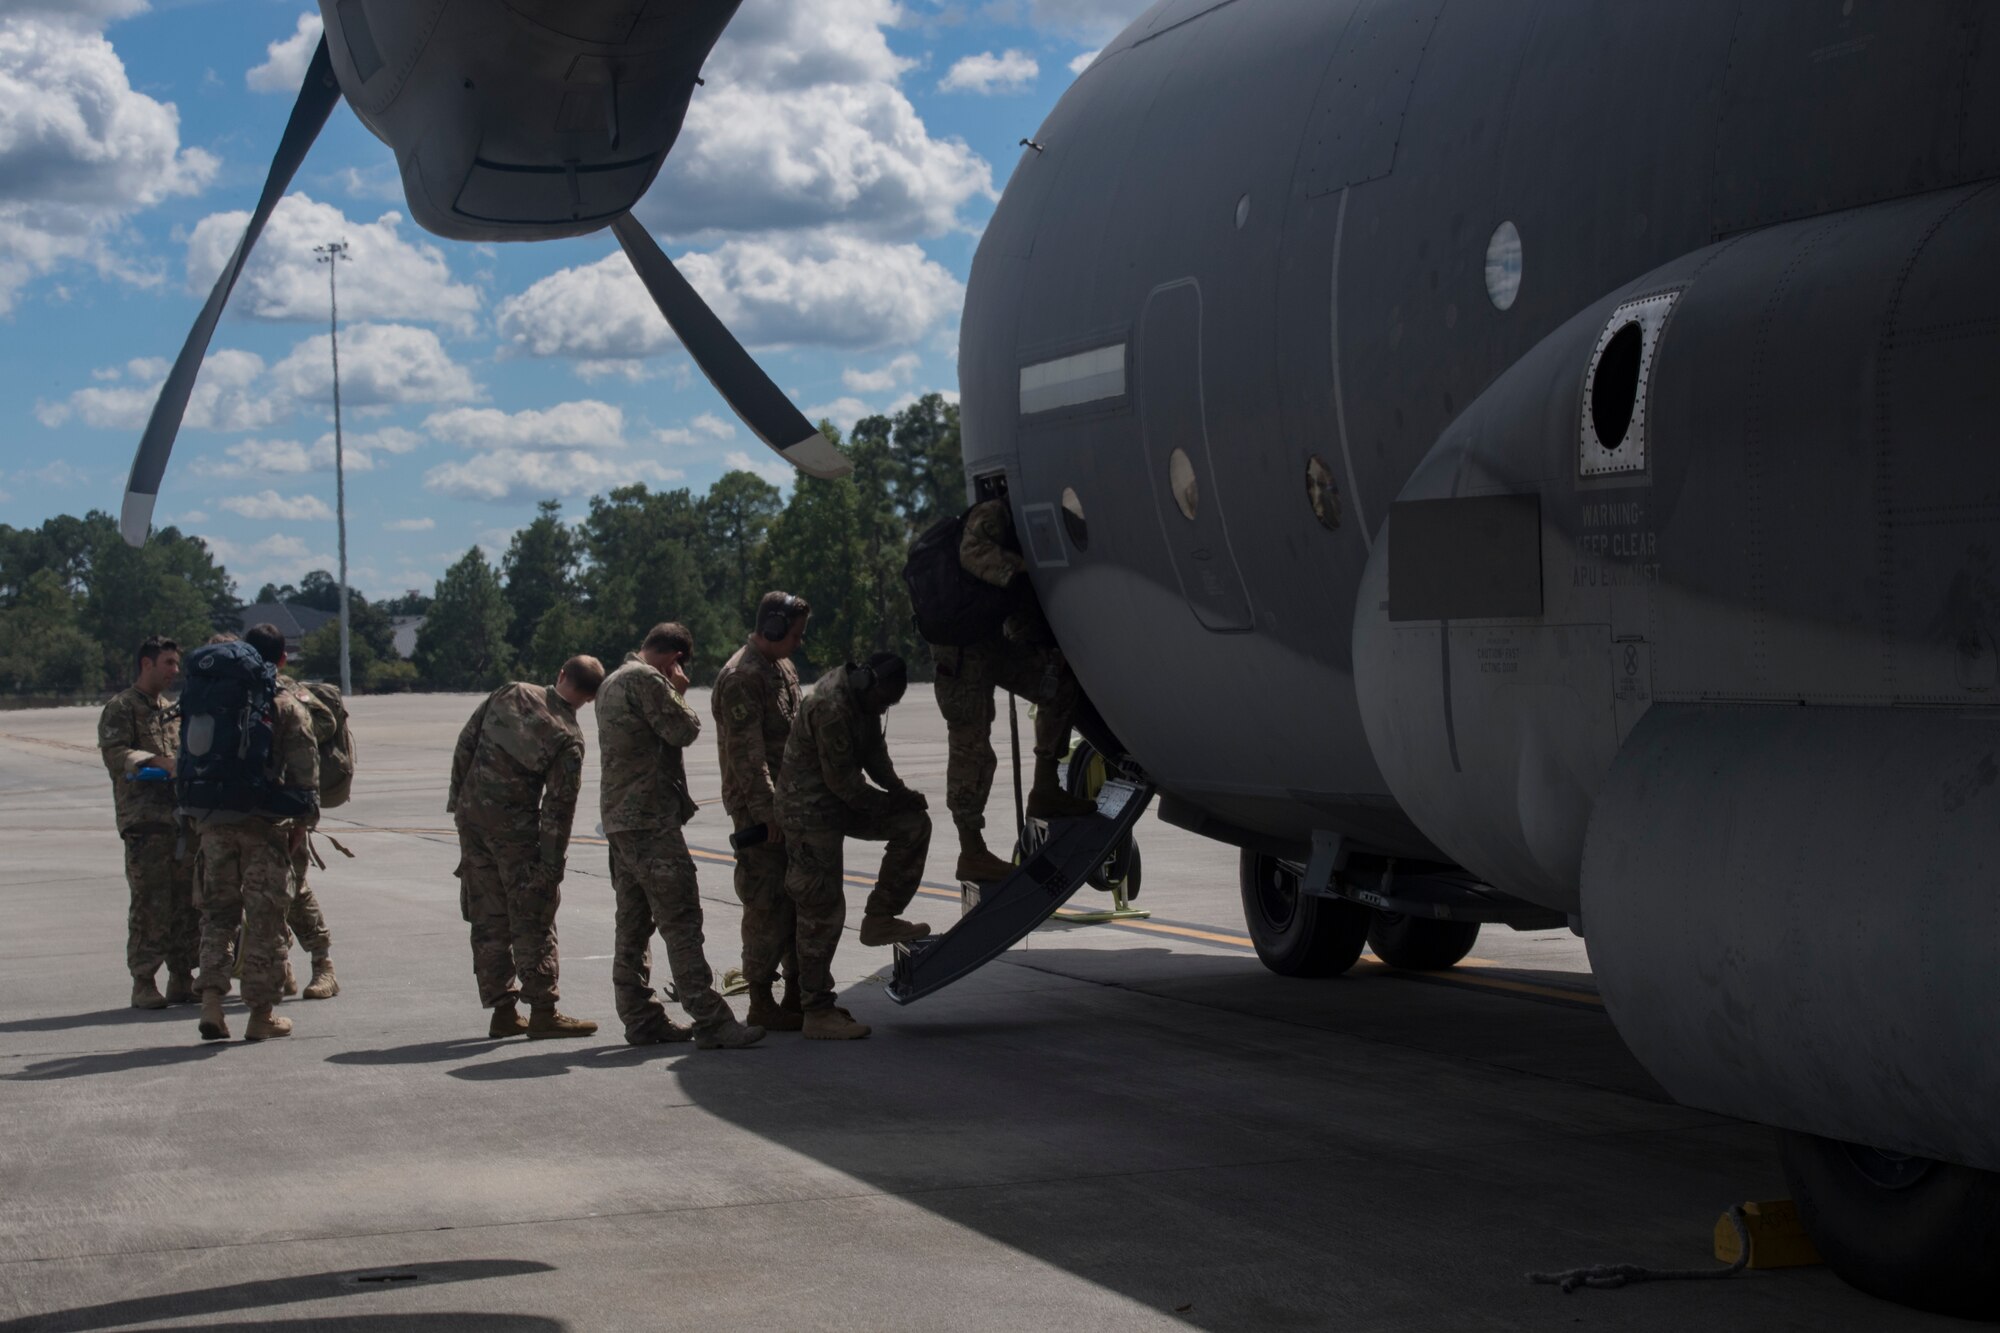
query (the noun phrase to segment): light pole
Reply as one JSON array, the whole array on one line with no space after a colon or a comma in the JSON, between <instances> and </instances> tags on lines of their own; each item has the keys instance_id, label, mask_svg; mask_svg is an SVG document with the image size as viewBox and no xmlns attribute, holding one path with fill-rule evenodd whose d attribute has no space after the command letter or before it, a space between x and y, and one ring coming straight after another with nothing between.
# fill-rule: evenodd
<instances>
[{"instance_id":1,"label":"light pole","mask_svg":"<svg viewBox=\"0 0 2000 1333\"><path fill-rule=\"evenodd\" d=\"M314 250L319 262L327 265L329 271L330 323L332 358L338 542L340 688L343 696L352 696L350 657L349 599L344 500L344 448L341 419L338 350L337 268L339 262L351 259L348 243L343 240L316 246Z\"/></svg>"}]
</instances>

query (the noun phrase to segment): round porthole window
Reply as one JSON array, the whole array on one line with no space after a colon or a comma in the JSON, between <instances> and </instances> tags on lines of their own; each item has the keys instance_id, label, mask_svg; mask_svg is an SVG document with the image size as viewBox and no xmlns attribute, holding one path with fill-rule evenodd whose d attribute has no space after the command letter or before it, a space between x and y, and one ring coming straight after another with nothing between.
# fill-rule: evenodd
<instances>
[{"instance_id":1,"label":"round porthole window","mask_svg":"<svg viewBox=\"0 0 2000 1333\"><path fill-rule=\"evenodd\" d=\"M1322 526L1331 531L1337 530L1341 520L1340 495L1332 473L1318 456L1310 456L1306 471L1306 484L1308 497L1315 516Z\"/></svg>"},{"instance_id":2,"label":"round porthole window","mask_svg":"<svg viewBox=\"0 0 2000 1333\"><path fill-rule=\"evenodd\" d=\"M1193 521L1196 516L1199 500L1198 484L1192 462L1184 450L1177 447L1172 452L1169 459L1169 478L1170 488L1178 508L1188 520Z\"/></svg>"},{"instance_id":3,"label":"round porthole window","mask_svg":"<svg viewBox=\"0 0 2000 1333\"><path fill-rule=\"evenodd\" d=\"M1484 273L1486 289L1493 306L1500 311L1508 310L1516 301L1522 281L1523 264L1522 241L1516 225L1510 220L1501 223L1491 235L1486 252Z\"/></svg>"},{"instance_id":4,"label":"round porthole window","mask_svg":"<svg viewBox=\"0 0 2000 1333\"><path fill-rule=\"evenodd\" d=\"M1061 508L1063 525L1070 541L1079 550L1086 550L1088 546L1088 528L1083 506L1079 496L1073 488L1065 488L1061 497Z\"/></svg>"}]
</instances>

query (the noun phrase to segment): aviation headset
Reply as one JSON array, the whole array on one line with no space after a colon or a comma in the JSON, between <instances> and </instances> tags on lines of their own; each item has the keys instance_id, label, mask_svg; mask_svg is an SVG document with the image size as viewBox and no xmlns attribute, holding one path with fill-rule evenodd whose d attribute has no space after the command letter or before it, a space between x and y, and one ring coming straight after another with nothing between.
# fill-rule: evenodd
<instances>
[{"instance_id":1,"label":"aviation headset","mask_svg":"<svg viewBox=\"0 0 2000 1333\"><path fill-rule=\"evenodd\" d=\"M874 690L878 682L878 674L872 658L871 661L858 664L850 663L846 666L849 684L857 695L867 695ZM894 664L902 669L898 673L902 678L907 689L907 665L890 654L877 654L876 657L888 658L884 665Z\"/></svg>"},{"instance_id":2,"label":"aviation headset","mask_svg":"<svg viewBox=\"0 0 2000 1333\"><path fill-rule=\"evenodd\" d=\"M760 636L770 642L781 642L788 634L801 600L787 592L782 603L773 606L764 616L757 627Z\"/></svg>"}]
</instances>

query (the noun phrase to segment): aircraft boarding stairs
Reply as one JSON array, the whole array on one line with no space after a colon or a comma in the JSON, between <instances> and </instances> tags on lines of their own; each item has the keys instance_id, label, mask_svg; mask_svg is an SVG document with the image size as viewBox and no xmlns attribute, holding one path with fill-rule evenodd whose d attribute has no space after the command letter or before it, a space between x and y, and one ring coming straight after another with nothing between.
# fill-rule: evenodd
<instances>
[{"instance_id":1,"label":"aircraft boarding stairs","mask_svg":"<svg viewBox=\"0 0 2000 1333\"><path fill-rule=\"evenodd\" d=\"M1004 882L978 886L978 900L950 930L938 935L897 945L888 995L899 1004L909 1004L960 979L1009 949L1050 917L1100 868L1130 833L1154 796L1154 788L1137 774L1109 776L1096 796L1097 813L1080 818L1029 822L1021 862Z\"/></svg>"}]
</instances>

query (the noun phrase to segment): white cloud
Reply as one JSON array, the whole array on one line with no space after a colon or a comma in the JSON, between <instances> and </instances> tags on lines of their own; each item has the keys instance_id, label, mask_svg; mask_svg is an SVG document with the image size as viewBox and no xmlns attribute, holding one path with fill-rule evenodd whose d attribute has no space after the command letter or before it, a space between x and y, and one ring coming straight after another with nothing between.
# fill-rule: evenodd
<instances>
[{"instance_id":1,"label":"white cloud","mask_svg":"<svg viewBox=\"0 0 2000 1333\"><path fill-rule=\"evenodd\" d=\"M210 516L206 511L197 509L187 511L174 521L176 525L192 525L205 524L210 521Z\"/></svg>"},{"instance_id":2,"label":"white cloud","mask_svg":"<svg viewBox=\"0 0 2000 1333\"><path fill-rule=\"evenodd\" d=\"M199 534L219 561L229 568L231 576L242 586L253 589L264 583L293 583L313 569L331 570L337 562L333 554L311 551L304 539L288 534L277 534L250 544L244 544L203 533Z\"/></svg>"},{"instance_id":3,"label":"white cloud","mask_svg":"<svg viewBox=\"0 0 2000 1333\"><path fill-rule=\"evenodd\" d=\"M263 319L324 322L328 315L328 276L313 247L342 239L351 246L337 276L343 321L402 321L444 325L464 335L474 331L482 303L478 288L454 281L442 250L424 240L406 240L401 231L402 215L391 210L372 222L351 222L339 208L296 192L281 199L232 295L231 311ZM190 290L205 296L240 240L250 213L239 209L203 217L188 238L186 264Z\"/></svg>"},{"instance_id":4,"label":"white cloud","mask_svg":"<svg viewBox=\"0 0 2000 1333\"><path fill-rule=\"evenodd\" d=\"M804 413L812 423L828 419L844 432L851 431L856 421L866 416L875 415L874 410L864 402L851 396L842 396L833 401L804 409Z\"/></svg>"},{"instance_id":5,"label":"white cloud","mask_svg":"<svg viewBox=\"0 0 2000 1333\"><path fill-rule=\"evenodd\" d=\"M727 469L751 472L773 485L783 488L795 482L795 469L782 459L769 455L756 457L744 451L738 450L727 453L723 458Z\"/></svg>"},{"instance_id":6,"label":"white cloud","mask_svg":"<svg viewBox=\"0 0 2000 1333\"><path fill-rule=\"evenodd\" d=\"M736 424L713 413L705 413L696 416L683 427L661 429L654 432L655 439L660 443L672 446L684 446L725 441L736 437L737 429Z\"/></svg>"},{"instance_id":7,"label":"white cloud","mask_svg":"<svg viewBox=\"0 0 2000 1333\"><path fill-rule=\"evenodd\" d=\"M386 531L411 533L435 530L436 523L434 518L426 516L419 518L392 520L382 524Z\"/></svg>"},{"instance_id":8,"label":"white cloud","mask_svg":"<svg viewBox=\"0 0 2000 1333\"><path fill-rule=\"evenodd\" d=\"M488 501L525 501L548 497L587 494L637 482L656 484L680 478L683 474L648 460L619 456L605 457L581 450L530 451L502 451L442 465L425 474L425 488L445 496Z\"/></svg>"},{"instance_id":9,"label":"white cloud","mask_svg":"<svg viewBox=\"0 0 2000 1333\"><path fill-rule=\"evenodd\" d=\"M740 238L681 258L680 270L741 342L756 348L798 345L865 347L912 342L955 313L962 298L960 283L916 245L884 243L829 231L784 236ZM677 341L622 253L593 264L560 270L500 304L497 321L506 351L516 355L572 357L587 361L640 361L675 348Z\"/></svg>"},{"instance_id":10,"label":"white cloud","mask_svg":"<svg viewBox=\"0 0 2000 1333\"><path fill-rule=\"evenodd\" d=\"M220 455L206 455L194 460L194 471L204 475L233 479L259 475L296 476L311 473L332 473L335 469L334 434L326 432L310 445L288 440L248 439L227 446ZM348 473L374 471L376 453L404 454L423 444L423 437L414 431L392 426L374 432L344 433L341 462Z\"/></svg>"},{"instance_id":11,"label":"white cloud","mask_svg":"<svg viewBox=\"0 0 2000 1333\"><path fill-rule=\"evenodd\" d=\"M478 398L478 390L469 372L454 362L434 331L405 325L359 323L341 331L341 390L343 406L361 408L402 404L463 402ZM270 371L273 388L296 403L331 404L330 335L320 333L297 344L289 355Z\"/></svg>"},{"instance_id":12,"label":"white cloud","mask_svg":"<svg viewBox=\"0 0 2000 1333\"><path fill-rule=\"evenodd\" d=\"M254 495L224 497L219 502L221 508L245 518L288 522L329 521L335 517L333 510L316 496L309 494L285 496L270 488Z\"/></svg>"},{"instance_id":13,"label":"white cloud","mask_svg":"<svg viewBox=\"0 0 2000 1333\"><path fill-rule=\"evenodd\" d=\"M1039 62L1019 49L1010 49L1002 53L982 52L963 57L954 63L938 85L941 92L969 92L986 95L1024 91L1040 74Z\"/></svg>"},{"instance_id":14,"label":"white cloud","mask_svg":"<svg viewBox=\"0 0 2000 1333\"><path fill-rule=\"evenodd\" d=\"M888 391L908 382L922 364L918 354L910 352L898 356L886 364L872 371L862 371L852 367L844 369L842 373L843 386L857 393L878 393Z\"/></svg>"},{"instance_id":15,"label":"white cloud","mask_svg":"<svg viewBox=\"0 0 2000 1333\"><path fill-rule=\"evenodd\" d=\"M236 349L225 349L209 354L196 381L183 422L185 427L226 431L261 430L290 412L290 405L266 392L260 384L265 362L256 354ZM169 365L160 358L138 358L113 375L93 374L104 383L75 391L63 403L37 403L36 416L47 426L56 427L75 417L92 428L141 431L149 419Z\"/></svg>"},{"instance_id":16,"label":"white cloud","mask_svg":"<svg viewBox=\"0 0 2000 1333\"><path fill-rule=\"evenodd\" d=\"M33 470L25 470L17 474L17 480L31 481L42 487L66 487L83 483L89 480L89 473L64 459L54 459Z\"/></svg>"},{"instance_id":17,"label":"white cloud","mask_svg":"<svg viewBox=\"0 0 2000 1333\"><path fill-rule=\"evenodd\" d=\"M426 431L440 440L483 451L549 451L621 449L625 446L623 413L620 407L597 400L581 400L557 404L545 410L531 409L510 413L495 409L462 408L430 415L424 423Z\"/></svg>"},{"instance_id":18,"label":"white cloud","mask_svg":"<svg viewBox=\"0 0 2000 1333\"><path fill-rule=\"evenodd\" d=\"M1081 75L1096 59L1101 53L1101 48L1094 48L1078 55L1069 62L1068 67L1071 72L1076 75Z\"/></svg>"},{"instance_id":19,"label":"white cloud","mask_svg":"<svg viewBox=\"0 0 2000 1333\"><path fill-rule=\"evenodd\" d=\"M746 0L714 49L671 157L638 211L647 224L676 235L813 227L831 222L895 239L940 234L958 227L957 210L973 197L994 197L990 166L960 139L934 139L898 84L911 63L891 52L883 31L903 18L896 0Z\"/></svg>"},{"instance_id":20,"label":"white cloud","mask_svg":"<svg viewBox=\"0 0 2000 1333\"><path fill-rule=\"evenodd\" d=\"M301 86L322 33L323 23L319 13L310 11L298 16L295 32L290 36L268 44L265 61L246 72L246 84L253 91L263 93L296 93Z\"/></svg>"},{"instance_id":21,"label":"white cloud","mask_svg":"<svg viewBox=\"0 0 2000 1333\"><path fill-rule=\"evenodd\" d=\"M220 163L203 149L181 148L177 108L135 91L120 58L101 30L104 23L139 12L145 6L125 0L97 0L93 3L24 3L14 0L0 23L0 315L10 311L26 283L67 263L91 263L101 273L148 285L159 276L115 242L122 223L131 215L171 197L196 193L211 181Z\"/></svg>"}]
</instances>

